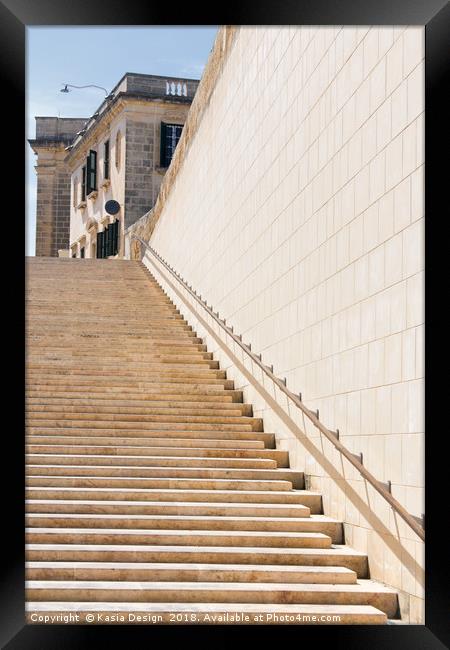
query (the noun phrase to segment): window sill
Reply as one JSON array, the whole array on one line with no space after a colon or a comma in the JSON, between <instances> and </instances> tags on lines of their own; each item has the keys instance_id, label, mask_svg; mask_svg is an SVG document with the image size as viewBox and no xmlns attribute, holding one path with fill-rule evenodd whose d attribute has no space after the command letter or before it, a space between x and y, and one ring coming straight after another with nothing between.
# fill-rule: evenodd
<instances>
[{"instance_id":1,"label":"window sill","mask_svg":"<svg viewBox=\"0 0 450 650\"><path fill-rule=\"evenodd\" d=\"M81 201L76 207L76 209L82 209L86 208L86 201Z\"/></svg>"},{"instance_id":2,"label":"window sill","mask_svg":"<svg viewBox=\"0 0 450 650\"><path fill-rule=\"evenodd\" d=\"M160 174L162 175L166 173L168 169L168 167L164 167L158 166L160 167L155 167L155 171Z\"/></svg>"},{"instance_id":3,"label":"window sill","mask_svg":"<svg viewBox=\"0 0 450 650\"><path fill-rule=\"evenodd\" d=\"M98 194L97 190L94 190L86 197L91 200L95 200L97 198Z\"/></svg>"}]
</instances>

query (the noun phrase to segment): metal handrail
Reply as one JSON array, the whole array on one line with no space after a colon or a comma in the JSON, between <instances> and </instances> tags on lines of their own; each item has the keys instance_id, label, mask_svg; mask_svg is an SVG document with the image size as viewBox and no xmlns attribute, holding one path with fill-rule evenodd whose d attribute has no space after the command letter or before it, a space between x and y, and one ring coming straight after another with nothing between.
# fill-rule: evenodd
<instances>
[{"instance_id":1,"label":"metal handrail","mask_svg":"<svg viewBox=\"0 0 450 650\"><path fill-rule=\"evenodd\" d=\"M300 410L308 417L315 427L319 429L334 446L392 507L418 536L421 540L425 541L425 534L424 525L419 524L419 518L412 515L393 497L390 491L391 482L385 483L379 481L364 467L362 454L355 454L349 451L339 440L339 430L333 431L325 427L319 420L319 411L312 411L303 404L300 392L298 396L287 388L286 379L282 380L275 376L273 372L273 366L268 366L262 363L261 356L251 351L251 345L242 343L242 335L235 335L232 327L226 325L226 321L219 318L218 312L214 312L211 307L186 282L150 245L135 234L131 234L130 239L136 239L171 273L184 288L238 345Z\"/></svg>"}]
</instances>

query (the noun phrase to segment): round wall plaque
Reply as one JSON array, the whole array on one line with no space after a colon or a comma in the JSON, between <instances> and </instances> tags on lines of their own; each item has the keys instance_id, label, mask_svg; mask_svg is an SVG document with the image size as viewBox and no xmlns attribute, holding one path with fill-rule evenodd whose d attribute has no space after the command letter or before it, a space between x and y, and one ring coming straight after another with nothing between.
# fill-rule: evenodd
<instances>
[{"instance_id":1,"label":"round wall plaque","mask_svg":"<svg viewBox=\"0 0 450 650\"><path fill-rule=\"evenodd\" d=\"M118 213L120 209L120 205L117 201L113 200L108 200L105 204L105 209L108 214L114 215Z\"/></svg>"}]
</instances>

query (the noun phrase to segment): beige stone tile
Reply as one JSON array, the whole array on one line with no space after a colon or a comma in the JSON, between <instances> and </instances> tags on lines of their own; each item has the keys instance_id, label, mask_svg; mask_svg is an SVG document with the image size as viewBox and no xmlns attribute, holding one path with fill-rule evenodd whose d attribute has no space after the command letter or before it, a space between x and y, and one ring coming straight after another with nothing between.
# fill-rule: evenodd
<instances>
[{"instance_id":1,"label":"beige stone tile","mask_svg":"<svg viewBox=\"0 0 450 650\"><path fill-rule=\"evenodd\" d=\"M385 338L385 377L384 379L386 384L392 384L401 381L402 377L402 333L398 333Z\"/></svg>"},{"instance_id":2,"label":"beige stone tile","mask_svg":"<svg viewBox=\"0 0 450 650\"><path fill-rule=\"evenodd\" d=\"M385 285L385 257L384 244L376 248L369 253L369 293L372 294L377 292L383 289Z\"/></svg>"},{"instance_id":3,"label":"beige stone tile","mask_svg":"<svg viewBox=\"0 0 450 650\"><path fill-rule=\"evenodd\" d=\"M391 101L390 95L376 111L376 139L377 151L382 151L391 139L392 135L392 124Z\"/></svg>"},{"instance_id":4,"label":"beige stone tile","mask_svg":"<svg viewBox=\"0 0 450 650\"><path fill-rule=\"evenodd\" d=\"M378 212L379 214L379 241L381 243L391 238L394 233L394 191L392 190L383 195L378 202L379 208Z\"/></svg>"},{"instance_id":5,"label":"beige stone tile","mask_svg":"<svg viewBox=\"0 0 450 650\"><path fill-rule=\"evenodd\" d=\"M362 140L362 166L366 165L376 154L378 145L377 142L377 118L378 110L361 126Z\"/></svg>"},{"instance_id":6,"label":"beige stone tile","mask_svg":"<svg viewBox=\"0 0 450 650\"><path fill-rule=\"evenodd\" d=\"M367 300L364 300L361 304L361 343L372 341L376 335L376 296Z\"/></svg>"},{"instance_id":7,"label":"beige stone tile","mask_svg":"<svg viewBox=\"0 0 450 650\"><path fill-rule=\"evenodd\" d=\"M408 402L409 390L407 382L401 381L403 382L395 384L391 386L392 408L392 430L393 434L402 434L408 432ZM397 476L393 481L401 483L401 476ZM400 455L398 460L401 461Z\"/></svg>"},{"instance_id":8,"label":"beige stone tile","mask_svg":"<svg viewBox=\"0 0 450 650\"><path fill-rule=\"evenodd\" d=\"M372 114L377 109L384 100L386 96L386 79L389 78L389 69L386 64L386 60L382 59L376 66L370 74L370 109Z\"/></svg>"},{"instance_id":9,"label":"beige stone tile","mask_svg":"<svg viewBox=\"0 0 450 650\"><path fill-rule=\"evenodd\" d=\"M369 386L373 387L382 385L384 383L385 371L385 343L384 339L378 339L369 343L369 374L368 376Z\"/></svg>"},{"instance_id":10,"label":"beige stone tile","mask_svg":"<svg viewBox=\"0 0 450 650\"><path fill-rule=\"evenodd\" d=\"M377 338L387 337L392 331L391 318L391 310L396 306L392 301L392 290L399 285L395 285L392 289L389 289L376 294L376 334Z\"/></svg>"},{"instance_id":11,"label":"beige stone tile","mask_svg":"<svg viewBox=\"0 0 450 650\"><path fill-rule=\"evenodd\" d=\"M420 378L424 377L425 369L425 327L426 326L422 325L416 328L415 347L415 378Z\"/></svg>"},{"instance_id":12,"label":"beige stone tile","mask_svg":"<svg viewBox=\"0 0 450 650\"><path fill-rule=\"evenodd\" d=\"M378 28L379 34L379 58L385 55L392 45L394 41L394 30L392 26L383 26Z\"/></svg>"},{"instance_id":13,"label":"beige stone tile","mask_svg":"<svg viewBox=\"0 0 450 650\"><path fill-rule=\"evenodd\" d=\"M408 122L408 82L405 80L395 89L391 96L392 126L392 138L396 137L406 126Z\"/></svg>"},{"instance_id":14,"label":"beige stone tile","mask_svg":"<svg viewBox=\"0 0 450 650\"><path fill-rule=\"evenodd\" d=\"M424 268L425 241L424 224L423 218L416 221L403 231L403 277L407 278L415 274Z\"/></svg>"},{"instance_id":15,"label":"beige stone tile","mask_svg":"<svg viewBox=\"0 0 450 650\"><path fill-rule=\"evenodd\" d=\"M407 279L407 326L411 327L419 325L424 322L424 273L422 271Z\"/></svg>"},{"instance_id":16,"label":"beige stone tile","mask_svg":"<svg viewBox=\"0 0 450 650\"><path fill-rule=\"evenodd\" d=\"M424 27L414 27L410 26L405 29L402 36L403 40L403 78L407 77L416 66L424 57L425 53L424 38L425 32Z\"/></svg>"},{"instance_id":17,"label":"beige stone tile","mask_svg":"<svg viewBox=\"0 0 450 650\"><path fill-rule=\"evenodd\" d=\"M424 379L420 379L409 382L408 410L409 418L409 424L408 429L410 433L423 432L425 427L424 426Z\"/></svg>"},{"instance_id":18,"label":"beige stone tile","mask_svg":"<svg viewBox=\"0 0 450 650\"><path fill-rule=\"evenodd\" d=\"M396 233L405 228L410 223L411 217L411 191L410 178L406 177L394 190L394 229Z\"/></svg>"},{"instance_id":19,"label":"beige stone tile","mask_svg":"<svg viewBox=\"0 0 450 650\"><path fill-rule=\"evenodd\" d=\"M424 187L424 164L411 175L411 220L412 222L420 218L424 215L424 202L425 198Z\"/></svg>"},{"instance_id":20,"label":"beige stone tile","mask_svg":"<svg viewBox=\"0 0 450 650\"><path fill-rule=\"evenodd\" d=\"M389 96L395 88L400 84L403 78L403 41L400 37L393 45L386 56L386 92Z\"/></svg>"},{"instance_id":21,"label":"beige stone tile","mask_svg":"<svg viewBox=\"0 0 450 650\"><path fill-rule=\"evenodd\" d=\"M403 240L402 233L399 233L385 242L385 283L387 287L397 282L402 279L403 271Z\"/></svg>"},{"instance_id":22,"label":"beige stone tile","mask_svg":"<svg viewBox=\"0 0 450 650\"><path fill-rule=\"evenodd\" d=\"M406 176L412 173L417 168L417 152L418 148L417 141L417 127L416 120L404 130L402 135L403 139L403 175Z\"/></svg>"},{"instance_id":23,"label":"beige stone tile","mask_svg":"<svg viewBox=\"0 0 450 650\"><path fill-rule=\"evenodd\" d=\"M363 215L363 239L364 251L367 252L373 250L378 244L379 240L378 205L374 204L365 211Z\"/></svg>"},{"instance_id":24,"label":"beige stone tile","mask_svg":"<svg viewBox=\"0 0 450 650\"><path fill-rule=\"evenodd\" d=\"M405 381L413 380L415 377L416 352L415 333L415 327L402 332L402 380Z\"/></svg>"},{"instance_id":25,"label":"beige stone tile","mask_svg":"<svg viewBox=\"0 0 450 650\"><path fill-rule=\"evenodd\" d=\"M418 624L422 625L425 624L425 600L416 596L410 595L410 624Z\"/></svg>"},{"instance_id":26,"label":"beige stone tile","mask_svg":"<svg viewBox=\"0 0 450 650\"><path fill-rule=\"evenodd\" d=\"M394 285L388 290L389 296L390 317L389 324L390 322L389 333L395 333L405 328L407 323L407 289L406 282L404 281Z\"/></svg>"},{"instance_id":27,"label":"beige stone tile","mask_svg":"<svg viewBox=\"0 0 450 650\"><path fill-rule=\"evenodd\" d=\"M402 137L400 133L396 138L390 141L386 148L386 191L388 191L399 183L402 178L402 159L403 155L402 144Z\"/></svg>"},{"instance_id":28,"label":"beige stone tile","mask_svg":"<svg viewBox=\"0 0 450 650\"><path fill-rule=\"evenodd\" d=\"M425 103L425 68L423 60L422 62L418 64L408 77L407 82L408 88L407 92L408 112L408 121L410 122L419 116L424 111Z\"/></svg>"},{"instance_id":29,"label":"beige stone tile","mask_svg":"<svg viewBox=\"0 0 450 650\"><path fill-rule=\"evenodd\" d=\"M385 478L393 483L401 483L402 479L402 434L391 434L384 436L385 448L384 452L385 464ZM394 395L394 387L392 387L392 419L394 419L394 412L398 407L395 402Z\"/></svg>"},{"instance_id":30,"label":"beige stone tile","mask_svg":"<svg viewBox=\"0 0 450 650\"><path fill-rule=\"evenodd\" d=\"M384 557L385 545L380 534L373 530L368 530L368 555L370 575L371 579L383 581L384 575Z\"/></svg>"}]
</instances>

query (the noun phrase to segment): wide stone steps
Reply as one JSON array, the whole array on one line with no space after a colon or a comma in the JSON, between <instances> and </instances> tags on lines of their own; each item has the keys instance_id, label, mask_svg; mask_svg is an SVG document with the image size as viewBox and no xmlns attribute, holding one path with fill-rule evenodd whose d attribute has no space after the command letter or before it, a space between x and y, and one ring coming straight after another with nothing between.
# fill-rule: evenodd
<instances>
[{"instance_id":1,"label":"wide stone steps","mask_svg":"<svg viewBox=\"0 0 450 650\"><path fill-rule=\"evenodd\" d=\"M288 452L276 449L241 449L235 448L231 449L212 447L179 447L166 447L129 445L123 446L89 445L49 444L26 444L26 453L39 454L70 454L99 456L97 455L154 457L159 456L210 458L237 459L272 459L281 467L289 467Z\"/></svg>"},{"instance_id":2,"label":"wide stone steps","mask_svg":"<svg viewBox=\"0 0 450 650\"><path fill-rule=\"evenodd\" d=\"M160 582L170 581L203 582L250 582L332 584L355 584L357 579L356 572L343 567L279 566L209 564L200 564L193 567L187 564L130 563L70 562L62 562L55 566L49 562L26 562L26 579L31 580L63 580L70 581L79 580L90 581L94 580Z\"/></svg>"},{"instance_id":3,"label":"wide stone steps","mask_svg":"<svg viewBox=\"0 0 450 650\"><path fill-rule=\"evenodd\" d=\"M262 431L262 419L249 416L243 416L240 412L219 414L215 415L213 413L197 414L193 409L154 409L142 407L118 407L86 406L81 409L77 406L46 405L29 405L26 409L27 416L30 420L37 419L47 419L52 417L59 420L81 420L87 422L119 422L156 423L160 426L172 424L202 424L225 425L223 430L241 430ZM180 425L180 430L186 427Z\"/></svg>"},{"instance_id":4,"label":"wide stone steps","mask_svg":"<svg viewBox=\"0 0 450 650\"><path fill-rule=\"evenodd\" d=\"M369 579L367 555L345 546L343 523L323 514L321 494L305 488L304 472L289 468L289 452L276 446L276 434L264 431L262 418L253 417L253 410L185 318L141 263L121 260L85 260L37 258L27 262L26 335L26 575L27 621L33 613L76 612L82 622L88 613L117 617L161 615L157 622L182 622L188 616L198 623L205 612L225 623L238 611L252 618L263 613L270 624L276 614L287 617L283 622L302 625L305 614L350 624L382 624L398 614L397 594Z\"/></svg>"},{"instance_id":5,"label":"wide stone steps","mask_svg":"<svg viewBox=\"0 0 450 650\"><path fill-rule=\"evenodd\" d=\"M41 427L31 426L26 429L28 437L44 436L52 438L51 442L62 437L67 443L67 437L80 437L88 440L92 437L97 439L102 438L101 443L108 438L115 444L124 441L119 439L156 439L162 437L166 440L171 439L188 439L196 441L201 440L234 440L258 442L262 442L264 447L275 448L275 435L270 433L247 431L197 430L163 429L134 429L94 428L72 427L63 428L59 427Z\"/></svg>"},{"instance_id":6,"label":"wide stone steps","mask_svg":"<svg viewBox=\"0 0 450 650\"><path fill-rule=\"evenodd\" d=\"M374 584L370 581L359 580L356 584L322 585L323 584L260 583L256 586L252 583L222 583L219 588L216 583L162 582L153 582L91 581L35 581L31 580L26 582L26 598L33 600L44 600L111 601L115 602L126 601L151 603L156 602L225 602L229 603L256 602L283 604L287 602L294 604L361 604L372 605L384 612L389 617L395 616L397 609L397 594L389 588Z\"/></svg>"},{"instance_id":7,"label":"wide stone steps","mask_svg":"<svg viewBox=\"0 0 450 650\"><path fill-rule=\"evenodd\" d=\"M50 463L54 465L75 465L79 467L104 466L119 465L129 467L152 467L156 466L164 468L223 468L230 469L234 468L249 469L276 469L282 477L287 468L279 468L276 461L271 459L251 458L247 459L238 457L234 458L172 456L147 456L143 455L135 456L106 455L96 454L89 455L81 454L68 454L46 453L42 454L26 453L27 462L35 465L40 464L46 465Z\"/></svg>"},{"instance_id":8,"label":"wide stone steps","mask_svg":"<svg viewBox=\"0 0 450 650\"><path fill-rule=\"evenodd\" d=\"M30 543L55 544L96 544L149 545L190 546L248 547L331 548L331 538L321 533L313 533L256 531L174 530L118 529L114 528L110 529L103 528L99 529L43 528L31 528L26 530L26 541Z\"/></svg>"},{"instance_id":9,"label":"wide stone steps","mask_svg":"<svg viewBox=\"0 0 450 650\"><path fill-rule=\"evenodd\" d=\"M73 498L54 500L53 495L46 493L47 498L39 498L28 495L26 502L26 512L42 513L101 514L125 514L145 515L227 517L227 516L244 517L252 516L262 518L272 517L283 518L297 518L310 517L311 512L308 507L300 504L277 504L209 502L177 502L171 501L152 502L123 500L109 501L90 499L79 499Z\"/></svg>"},{"instance_id":10,"label":"wide stone steps","mask_svg":"<svg viewBox=\"0 0 450 650\"><path fill-rule=\"evenodd\" d=\"M130 409L141 409L147 413L163 414L168 413L180 413L188 415L195 414L209 415L214 414L219 415L242 416L240 415L252 416L252 406L248 404L232 402L226 398L219 398L215 400L203 398L197 401L184 399L177 400L171 399L169 403L161 399L156 399L150 395L130 399L117 397L115 399L96 395L85 397L80 397L75 393L71 396L56 396L50 391L43 395L41 391L26 391L26 404L29 408L39 406L80 407L90 409L98 407L105 409L112 407L113 412L119 408L125 408L127 413Z\"/></svg>"},{"instance_id":11,"label":"wide stone steps","mask_svg":"<svg viewBox=\"0 0 450 650\"><path fill-rule=\"evenodd\" d=\"M156 467L105 466L54 465L33 464L30 460L27 464L27 473L28 477L39 476L74 476L101 477L129 477L169 479L222 479L264 481L288 481L293 487L300 489L304 487L304 477L302 472L287 469L283 470L277 469L273 470L259 469L232 469L226 468L222 469L191 467L178 467L170 468L162 466Z\"/></svg>"},{"instance_id":12,"label":"wide stone steps","mask_svg":"<svg viewBox=\"0 0 450 650\"><path fill-rule=\"evenodd\" d=\"M52 561L129 562L192 563L249 564L295 566L338 566L354 570L359 578L367 576L367 557L362 553L337 545L330 548L254 547L196 546L151 545L89 544L39 544L30 542L25 545L26 559L30 561Z\"/></svg>"},{"instance_id":13,"label":"wide stone steps","mask_svg":"<svg viewBox=\"0 0 450 650\"><path fill-rule=\"evenodd\" d=\"M266 505L270 504L299 505L307 506L311 513L321 513L321 494L305 490L292 491L282 490L250 490L229 489L171 488L106 487L60 486L52 486L27 486L25 490L27 499L71 499L112 501L123 500L154 502L176 502L239 503L258 503Z\"/></svg>"},{"instance_id":14,"label":"wide stone steps","mask_svg":"<svg viewBox=\"0 0 450 650\"><path fill-rule=\"evenodd\" d=\"M343 535L342 523L322 515L313 515L299 518L289 517L235 517L189 516L109 514L35 513L31 512L26 514L26 523L29 528L86 528L143 529L235 531L245 531L321 533L331 538L332 544L341 544Z\"/></svg>"}]
</instances>

